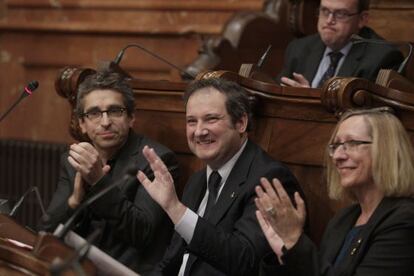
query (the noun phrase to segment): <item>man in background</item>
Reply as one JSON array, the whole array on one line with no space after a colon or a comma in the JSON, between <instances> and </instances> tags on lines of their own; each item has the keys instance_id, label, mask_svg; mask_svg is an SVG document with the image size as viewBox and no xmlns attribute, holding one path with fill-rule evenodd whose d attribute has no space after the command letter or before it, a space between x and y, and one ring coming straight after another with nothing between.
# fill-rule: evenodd
<instances>
[{"instance_id":1,"label":"man in background","mask_svg":"<svg viewBox=\"0 0 414 276\"><path fill-rule=\"evenodd\" d=\"M364 38L378 40L382 39L371 29L366 26L369 15L369 0L321 0L318 15L317 34L312 35L292 41L286 49L284 67L278 78L282 85L298 87L321 87L325 81L334 76L353 76L375 81L380 69L396 68L401 64L403 57L396 47L388 45L382 45L370 43L362 43L352 44L351 35L356 34Z\"/></svg>"}]
</instances>

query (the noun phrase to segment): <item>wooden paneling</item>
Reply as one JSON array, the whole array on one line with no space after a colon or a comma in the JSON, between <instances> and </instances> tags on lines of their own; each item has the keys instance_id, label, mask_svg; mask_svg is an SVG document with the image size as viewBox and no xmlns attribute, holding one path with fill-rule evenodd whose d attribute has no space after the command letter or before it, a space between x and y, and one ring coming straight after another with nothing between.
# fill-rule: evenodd
<instances>
[{"instance_id":1,"label":"wooden paneling","mask_svg":"<svg viewBox=\"0 0 414 276\"><path fill-rule=\"evenodd\" d=\"M258 11L262 8L263 0L225 0L221 1L211 0L180 0L176 1L164 0L57 0L53 1L43 0L10 0L0 2L0 115L19 97L24 85L31 80L38 80L40 84L38 91L32 96L24 100L0 125L0 138L11 138L66 143L73 142L67 130L70 117L70 106L54 92L54 80L60 69L66 66L76 66L96 68L100 61L113 60L119 51L128 43L137 43L169 60L180 67L184 67L194 59L205 35L217 35L226 21L237 11ZM132 48L127 50L121 63L122 67L135 77L142 79L180 80L180 76L178 71L137 49Z\"/></svg>"},{"instance_id":2,"label":"wooden paneling","mask_svg":"<svg viewBox=\"0 0 414 276\"><path fill-rule=\"evenodd\" d=\"M375 8L376 7L371 8L369 25L373 28L382 36L388 40L393 41L407 41L414 42L414 3L405 6L399 6L394 3L394 7L380 8L381 7Z\"/></svg>"},{"instance_id":3,"label":"wooden paneling","mask_svg":"<svg viewBox=\"0 0 414 276\"><path fill-rule=\"evenodd\" d=\"M165 34L201 33L216 34L220 32L223 25L235 12L249 10L261 10L262 0L243 0L235 1L229 0L219 1L197 0L189 1L185 0L177 1L166 0L162 1L136 1L132 0L94 1L63 1L29 0L27 1L8 1L0 24L0 28L5 29L42 31L77 32L96 32L107 33L112 32L118 34L126 33Z\"/></svg>"},{"instance_id":4,"label":"wooden paneling","mask_svg":"<svg viewBox=\"0 0 414 276\"><path fill-rule=\"evenodd\" d=\"M29 80L37 79L41 86L33 96L24 100L13 113L0 124L0 137L68 143L72 141L66 129L69 121L69 106L54 93L53 81L59 69L65 66L76 66L96 68L101 60L113 60L119 51L128 43L137 43L158 54L182 68L191 63L198 55L197 51L205 38L218 35L227 21L237 12L260 11L265 3L270 3L264 0L175 0L53 0L9 0L0 2L0 113L4 112L13 101L18 98L23 87ZM371 0L371 18L370 25L386 38L393 41L401 40L414 41L413 21L414 15L414 3L409 0ZM132 48L127 50L121 63L122 67L136 78L154 80L162 79L176 81L180 79L179 72L137 49ZM282 2L274 1L276 6L281 3L286 6L287 0ZM289 17L283 13L283 20Z\"/></svg>"},{"instance_id":5,"label":"wooden paneling","mask_svg":"<svg viewBox=\"0 0 414 276\"><path fill-rule=\"evenodd\" d=\"M371 0L370 3L370 7L373 9L391 9L389 10L395 9L399 9L403 8L414 9L414 2L411 0Z\"/></svg>"}]
</instances>

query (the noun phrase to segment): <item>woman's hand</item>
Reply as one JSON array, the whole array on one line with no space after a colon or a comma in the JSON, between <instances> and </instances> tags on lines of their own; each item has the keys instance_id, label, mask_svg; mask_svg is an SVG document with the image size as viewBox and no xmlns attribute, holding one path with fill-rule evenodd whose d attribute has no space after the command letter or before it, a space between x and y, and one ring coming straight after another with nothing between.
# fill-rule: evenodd
<instances>
[{"instance_id":1,"label":"woman's hand","mask_svg":"<svg viewBox=\"0 0 414 276\"><path fill-rule=\"evenodd\" d=\"M256 186L256 191L257 197L255 201L258 211L265 222L273 229L275 233L281 240L287 249L293 248L302 233L306 215L305 205L303 200L297 191L294 195L296 208L293 205L289 197L278 179L273 179L272 184L265 178L261 178L261 186ZM269 229L263 227L261 222L262 229L265 234L268 241L275 253L278 254L275 250L274 246L279 246L274 236ZM260 220L258 216L259 222L260 224Z\"/></svg>"}]
</instances>

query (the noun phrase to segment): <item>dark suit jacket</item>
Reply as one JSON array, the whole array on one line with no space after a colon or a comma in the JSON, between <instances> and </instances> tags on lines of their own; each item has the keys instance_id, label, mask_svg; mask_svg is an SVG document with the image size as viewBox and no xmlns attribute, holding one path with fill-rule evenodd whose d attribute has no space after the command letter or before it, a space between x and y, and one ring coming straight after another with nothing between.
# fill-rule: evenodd
<instances>
[{"instance_id":1,"label":"dark suit jacket","mask_svg":"<svg viewBox=\"0 0 414 276\"><path fill-rule=\"evenodd\" d=\"M259 183L260 176L271 179L276 177L281 180L290 195L300 188L296 180L289 170L279 162L275 161L254 143L248 141L244 150L232 170L214 208L209 213L208 220L199 217L191 242L187 245L178 233L174 233L172 241L163 259L158 266L155 275L177 275L182 262L183 254L185 250L197 257L194 262L187 264L191 266L190 275L256 275L258 271L258 261L266 253L271 251L254 215L256 208L254 203L255 193L254 189ZM201 200L205 193L206 187L206 169L193 174L187 184L184 192L182 202L196 213Z\"/></svg>"},{"instance_id":2,"label":"dark suit jacket","mask_svg":"<svg viewBox=\"0 0 414 276\"><path fill-rule=\"evenodd\" d=\"M262 264L262 275L300 276L305 275L313 276L320 275L329 276L368 275L391 276L402 275L406 276L414 275L414 198L384 198L367 223L362 229L342 260L335 266L333 265L341 249L346 236L355 223L360 213L360 205L354 205L343 210L334 217L329 223L322 240L319 253L314 245L306 236L302 235L298 242L284 257L285 266L279 266L275 264L276 256L272 255L267 256ZM357 243L360 238L361 242Z\"/></svg>"},{"instance_id":3,"label":"dark suit jacket","mask_svg":"<svg viewBox=\"0 0 414 276\"><path fill-rule=\"evenodd\" d=\"M122 184L93 203L88 209L83 212L78 224L74 230L83 237L90 235L97 227L103 230L101 235L95 243L101 249L130 268L144 274L153 269L153 265L160 260L171 237L173 226L168 217L156 202L150 197L137 180ZM89 198L124 175L124 170L134 164L148 175L152 174L150 167L142 154L142 150L145 145L153 147L169 168L176 181L178 176L178 165L174 153L165 147L145 137L137 135L131 131L126 143L115 157L115 163L112 167L111 172L105 176L87 192L86 198ZM47 211L50 217L49 221L43 222L42 229L48 231L53 231L59 223L63 223L75 212L68 206L67 201L73 190L73 183L76 172L67 161L67 153L62 157L60 178L57 187Z\"/></svg>"},{"instance_id":4,"label":"dark suit jacket","mask_svg":"<svg viewBox=\"0 0 414 276\"><path fill-rule=\"evenodd\" d=\"M396 47L388 45L380 45L369 43L360 43L352 46L350 51L338 72L337 76L350 77L357 77L375 81L378 73L380 69L396 69L404 59L401 53ZM293 78L293 72L302 74L311 83L317 72L318 67L326 47L318 34L314 34L290 42L286 50L283 70L278 77L279 83L282 76ZM358 35L368 39L382 39L371 28L363 27Z\"/></svg>"}]
</instances>

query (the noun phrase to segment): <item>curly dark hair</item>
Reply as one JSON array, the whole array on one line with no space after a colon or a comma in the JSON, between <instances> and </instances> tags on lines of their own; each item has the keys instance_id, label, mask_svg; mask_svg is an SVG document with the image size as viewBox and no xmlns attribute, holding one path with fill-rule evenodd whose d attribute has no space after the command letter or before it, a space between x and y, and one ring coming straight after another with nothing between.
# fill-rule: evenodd
<instances>
[{"instance_id":1,"label":"curly dark hair","mask_svg":"<svg viewBox=\"0 0 414 276\"><path fill-rule=\"evenodd\" d=\"M79 85L78 89L77 100L75 110L76 114L81 117L84 111L84 105L83 101L84 97L93 91L103 89L111 90L118 93L122 94L125 107L127 111L128 116L132 115L134 111L134 100L133 91L131 87L128 82L129 79L122 75L118 73L108 70L102 70L97 72L86 77L84 81Z\"/></svg>"}]
</instances>

